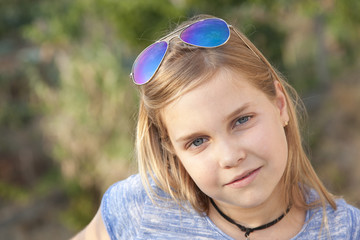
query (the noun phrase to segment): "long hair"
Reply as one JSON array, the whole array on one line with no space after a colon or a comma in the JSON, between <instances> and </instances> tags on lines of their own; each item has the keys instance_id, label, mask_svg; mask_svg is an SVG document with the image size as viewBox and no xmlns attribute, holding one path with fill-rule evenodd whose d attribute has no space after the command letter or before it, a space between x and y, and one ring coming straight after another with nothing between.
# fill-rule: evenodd
<instances>
[{"instance_id":1,"label":"long hair","mask_svg":"<svg viewBox=\"0 0 360 240\"><path fill-rule=\"evenodd\" d=\"M326 189L320 181L303 149L298 120L298 116L303 113L304 107L296 92L272 66L259 50L238 30L231 26L231 36L227 43L219 47L208 49L189 46L177 38L173 38L170 42L169 49L161 66L152 80L144 85L139 86L140 102L137 127L136 146L139 169L143 182L148 192L153 190L148 182L151 177L157 186L167 193L177 202L188 201L197 212L207 213L209 209L209 198L196 185L175 154L167 133L166 127L161 118L161 113L165 106L209 79L220 69L225 68L241 74L255 87L263 92L270 100L276 97L275 81L279 81L287 101L289 122L285 128L285 132L288 145L288 160L285 170L281 179L283 188L281 189L286 203L305 209L322 205L324 212L327 202L336 210L334 198ZM310 189L315 190L319 197L318 201L307 203ZM210 16L198 16L181 25L178 29L185 25Z\"/></svg>"}]
</instances>

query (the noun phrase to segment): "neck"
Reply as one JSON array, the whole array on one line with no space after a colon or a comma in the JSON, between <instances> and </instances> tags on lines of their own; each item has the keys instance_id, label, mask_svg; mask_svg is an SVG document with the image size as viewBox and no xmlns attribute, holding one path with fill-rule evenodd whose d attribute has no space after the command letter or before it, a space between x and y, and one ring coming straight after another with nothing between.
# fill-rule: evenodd
<instances>
[{"instance_id":1,"label":"neck","mask_svg":"<svg viewBox=\"0 0 360 240\"><path fill-rule=\"evenodd\" d=\"M212 199L210 199L211 203L213 206L221 216L229 222L237 226L241 231L245 233L246 240L248 237L252 232L261 230L266 229L274 225L283 219L286 214L290 211L290 205L286 210L286 211L277 218L272 221L254 228L246 227L242 225L235 222L235 221L225 214L220 210Z\"/></svg>"},{"instance_id":2,"label":"neck","mask_svg":"<svg viewBox=\"0 0 360 240\"><path fill-rule=\"evenodd\" d=\"M279 191L275 190L272 194L266 201L259 205L251 207L244 208L223 203L214 200L219 209L225 214L232 219L237 223L249 228L254 228L272 221L277 218L284 213L288 206L287 205L280 196L281 196ZM219 220L217 221L227 222L216 210L211 204L209 214L210 218L215 218Z\"/></svg>"}]
</instances>

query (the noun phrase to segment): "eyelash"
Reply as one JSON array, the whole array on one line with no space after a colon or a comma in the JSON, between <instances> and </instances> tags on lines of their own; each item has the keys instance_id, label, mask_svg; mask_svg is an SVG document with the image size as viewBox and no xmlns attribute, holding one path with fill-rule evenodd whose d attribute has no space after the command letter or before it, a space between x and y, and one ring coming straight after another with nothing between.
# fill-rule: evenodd
<instances>
[{"instance_id":1,"label":"eyelash","mask_svg":"<svg viewBox=\"0 0 360 240\"><path fill-rule=\"evenodd\" d=\"M236 126L244 124L248 122L252 117L253 116L248 115L247 116L243 116L237 119L236 120L234 124L234 126ZM247 120L244 122L240 122L242 123L236 124L241 120Z\"/></svg>"},{"instance_id":2,"label":"eyelash","mask_svg":"<svg viewBox=\"0 0 360 240\"><path fill-rule=\"evenodd\" d=\"M199 138L194 139L196 140L191 141L188 147L189 148L193 146L195 147L193 148L198 148L199 147L205 142L207 142L207 139L203 137L199 137ZM195 142L199 140L200 140L200 139L204 141L199 145L198 146L194 145Z\"/></svg>"},{"instance_id":3,"label":"eyelash","mask_svg":"<svg viewBox=\"0 0 360 240\"><path fill-rule=\"evenodd\" d=\"M203 137L200 137L190 142L187 148L189 148L193 146L196 148L201 146L204 142L207 142L207 139ZM234 126L236 126L244 124L248 122L252 117L253 116L243 116L237 119L236 120L234 124ZM199 140L203 140L203 142L201 142L199 146L194 145L195 142ZM238 125L238 123L240 120L241 122ZM243 121L244 120L246 121Z\"/></svg>"}]
</instances>

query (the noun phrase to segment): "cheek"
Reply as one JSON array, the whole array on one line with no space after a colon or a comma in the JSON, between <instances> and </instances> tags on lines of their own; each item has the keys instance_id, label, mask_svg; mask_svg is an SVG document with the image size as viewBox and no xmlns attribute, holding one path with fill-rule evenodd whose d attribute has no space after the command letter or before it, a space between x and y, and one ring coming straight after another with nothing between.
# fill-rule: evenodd
<instances>
[{"instance_id":1,"label":"cheek","mask_svg":"<svg viewBox=\"0 0 360 240\"><path fill-rule=\"evenodd\" d=\"M217 180L217 169L218 169L211 159L205 156L199 157L188 157L190 156L185 157L180 155L181 156L177 155L180 160L183 166L192 179L198 187L202 190L205 188L207 188L212 185L216 184Z\"/></svg>"},{"instance_id":2,"label":"cheek","mask_svg":"<svg viewBox=\"0 0 360 240\"><path fill-rule=\"evenodd\" d=\"M256 147L253 148L257 150L257 154L261 155L263 159L264 158L275 163L274 167L279 166L286 165L288 153L287 142L286 138L285 133L282 127L277 124L272 124L272 126L268 125L258 129L256 141L255 140Z\"/></svg>"}]
</instances>

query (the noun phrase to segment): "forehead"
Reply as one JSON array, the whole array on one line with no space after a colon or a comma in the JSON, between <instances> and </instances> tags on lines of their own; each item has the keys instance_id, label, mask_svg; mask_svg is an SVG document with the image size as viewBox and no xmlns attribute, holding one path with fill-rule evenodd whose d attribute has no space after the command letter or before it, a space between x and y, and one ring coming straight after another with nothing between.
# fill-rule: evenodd
<instances>
[{"instance_id":1,"label":"forehead","mask_svg":"<svg viewBox=\"0 0 360 240\"><path fill-rule=\"evenodd\" d=\"M220 119L228 115L241 105L248 104L254 105L259 104L260 100L264 100L265 96L262 92L251 85L247 79L240 74L231 71L221 70L214 76L193 89L183 94L164 108L161 114L166 127L170 131L178 126L191 125L195 125L200 124L205 121Z\"/></svg>"}]
</instances>

